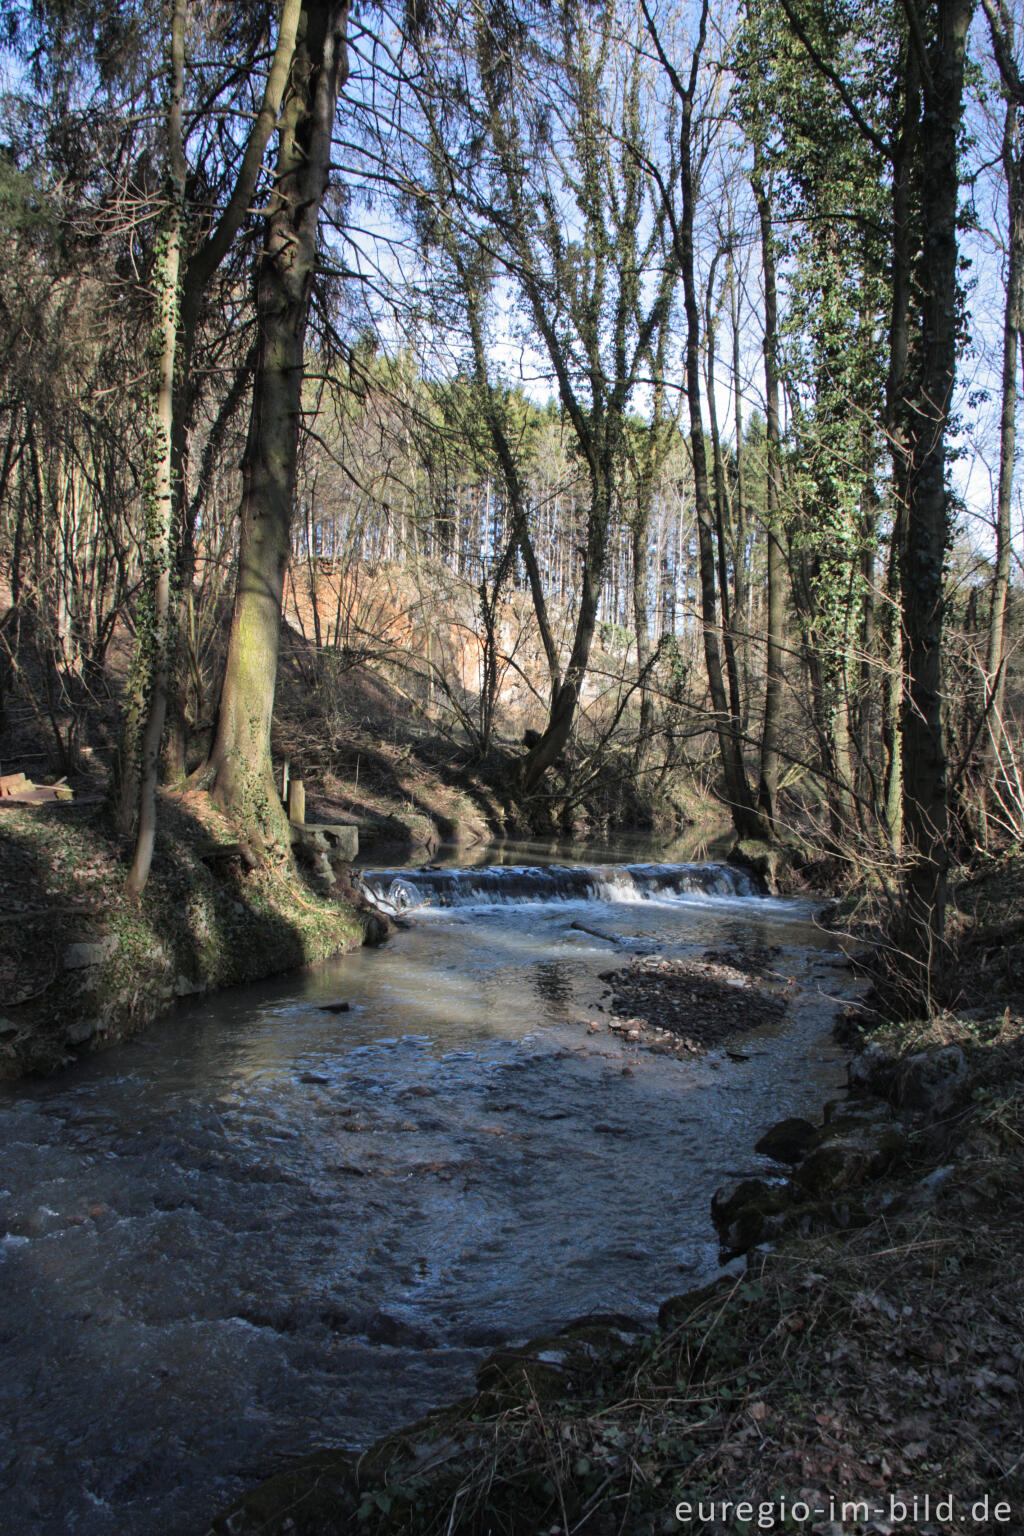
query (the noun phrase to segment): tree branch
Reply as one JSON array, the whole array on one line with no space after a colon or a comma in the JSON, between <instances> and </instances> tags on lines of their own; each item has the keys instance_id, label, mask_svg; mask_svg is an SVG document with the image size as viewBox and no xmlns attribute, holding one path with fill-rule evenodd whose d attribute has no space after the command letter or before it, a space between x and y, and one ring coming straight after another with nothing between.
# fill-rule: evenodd
<instances>
[{"instance_id":1,"label":"tree branch","mask_svg":"<svg viewBox=\"0 0 1024 1536\"><path fill-rule=\"evenodd\" d=\"M854 100L846 84L838 73L822 56L810 39L803 25L796 16L789 0L779 0L793 32L818 70L837 92L857 126L876 151L886 159L892 159L892 150L889 144L867 120Z\"/></svg>"},{"instance_id":2,"label":"tree branch","mask_svg":"<svg viewBox=\"0 0 1024 1536\"><path fill-rule=\"evenodd\" d=\"M1004 0L981 0L989 23L994 53L1002 82L1006 92L1018 106L1024 106L1024 84L1013 53L1013 22Z\"/></svg>"}]
</instances>

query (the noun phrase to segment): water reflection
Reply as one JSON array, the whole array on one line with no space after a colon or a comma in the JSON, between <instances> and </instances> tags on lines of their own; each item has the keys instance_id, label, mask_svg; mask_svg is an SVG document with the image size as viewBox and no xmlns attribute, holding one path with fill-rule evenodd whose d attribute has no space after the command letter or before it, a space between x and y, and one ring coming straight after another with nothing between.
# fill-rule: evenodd
<instances>
[{"instance_id":1,"label":"water reflection","mask_svg":"<svg viewBox=\"0 0 1024 1536\"><path fill-rule=\"evenodd\" d=\"M623 863L648 859L659 862L684 864L692 861L724 858L736 840L734 833L727 828L710 837L700 833L685 833L674 839L664 840L645 833L586 841L503 839L466 848L458 844L442 844L425 860L422 851L368 841L361 848L357 864L363 868L376 868L384 864L410 869L427 867L450 868L475 868L529 864Z\"/></svg>"},{"instance_id":2,"label":"water reflection","mask_svg":"<svg viewBox=\"0 0 1024 1536\"><path fill-rule=\"evenodd\" d=\"M564 964L545 962L536 966L534 972L534 988L536 995L541 1002L548 1005L553 1014L567 1016L573 999L573 988L571 979Z\"/></svg>"},{"instance_id":3,"label":"water reflection","mask_svg":"<svg viewBox=\"0 0 1024 1536\"><path fill-rule=\"evenodd\" d=\"M362 952L298 977L212 999L55 1082L6 1091L0 1099L5 1158L0 1207L0 1307L4 1311L5 1369L0 1375L0 1489L11 1530L96 1536L174 1536L201 1529L213 1508L287 1455L317 1442L358 1445L468 1387L481 1348L494 1339L539 1331L594 1309L651 1317L660 1299L714 1267L708 1196L727 1173L757 1164L749 1149L764 1125L819 1103L839 1076L820 993L834 982L828 947L806 905L692 898L685 901L473 908L423 915L383 950ZM574 1021L596 1015L608 965L646 948L678 953L769 943L803 984L784 1029L760 1035L741 1064L720 1055L685 1064L635 1052L605 1032L591 1039Z\"/></svg>"}]
</instances>

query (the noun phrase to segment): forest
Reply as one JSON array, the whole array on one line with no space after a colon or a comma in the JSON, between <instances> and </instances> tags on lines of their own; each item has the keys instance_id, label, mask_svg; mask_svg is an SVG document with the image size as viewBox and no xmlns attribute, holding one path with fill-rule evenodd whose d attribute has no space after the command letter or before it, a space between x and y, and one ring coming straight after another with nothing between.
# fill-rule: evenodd
<instances>
[{"instance_id":1,"label":"forest","mask_svg":"<svg viewBox=\"0 0 1024 1536\"><path fill-rule=\"evenodd\" d=\"M84 0L0 0L0 754L0 1505L20 1536L747 1536L754 1529L860 1536L1024 1529L1024 503L1017 437L1024 371L1024 43L1014 0Z\"/></svg>"},{"instance_id":2,"label":"forest","mask_svg":"<svg viewBox=\"0 0 1024 1536\"><path fill-rule=\"evenodd\" d=\"M0 281L0 715L2 764L102 779L137 894L148 880L164 787L198 787L231 816L253 860L288 857L274 712L281 637L300 635L312 715L367 669L391 690L402 720L441 737L492 787L506 824L572 831L577 824L670 826L681 818L678 784L717 801L745 841L809 840L883 907L912 1008L928 996L944 946L949 862L1018 839L1024 826L1019 724L1020 489L1015 477L1024 251L1024 90L1013 15L1004 0L703 4L349 5L308 0L266 5L10 0L4 6L0 211L8 255Z\"/></svg>"}]
</instances>

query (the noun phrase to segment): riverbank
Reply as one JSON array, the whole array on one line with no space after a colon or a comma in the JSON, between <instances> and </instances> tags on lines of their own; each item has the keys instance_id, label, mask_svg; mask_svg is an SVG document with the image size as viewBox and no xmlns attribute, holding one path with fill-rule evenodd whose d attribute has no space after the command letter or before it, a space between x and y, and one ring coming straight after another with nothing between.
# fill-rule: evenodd
<instances>
[{"instance_id":1,"label":"riverbank","mask_svg":"<svg viewBox=\"0 0 1024 1536\"><path fill-rule=\"evenodd\" d=\"M0 858L4 874L0 913L0 1079L55 1071L84 1053L123 1040L172 1009L177 1001L316 963L380 934L381 924L349 903L315 888L293 870L247 867L230 827L205 794L162 794L159 833L151 878L139 902L125 895L122 851L101 804L71 803L5 809L0 817Z\"/></svg>"},{"instance_id":2,"label":"riverbank","mask_svg":"<svg viewBox=\"0 0 1024 1536\"><path fill-rule=\"evenodd\" d=\"M925 1536L973 1530L1020 1529L1024 1523L1024 1283L1019 1270L1024 1230L1024 1028L1018 912L1024 897L1023 861L1013 856L960 883L956 921L962 1003L958 1014L863 1039L851 1075L851 1098L834 1109L816 1144L803 1143L774 1218L774 1246L749 1252L742 1270L663 1304L656 1333L644 1337L626 1320L597 1319L491 1357L477 1377L477 1394L379 1443L359 1459L324 1450L253 1491L211 1527L218 1536L344 1536L443 1532L651 1536L670 1531L808 1530L823 1535L903 1531Z\"/></svg>"}]
</instances>

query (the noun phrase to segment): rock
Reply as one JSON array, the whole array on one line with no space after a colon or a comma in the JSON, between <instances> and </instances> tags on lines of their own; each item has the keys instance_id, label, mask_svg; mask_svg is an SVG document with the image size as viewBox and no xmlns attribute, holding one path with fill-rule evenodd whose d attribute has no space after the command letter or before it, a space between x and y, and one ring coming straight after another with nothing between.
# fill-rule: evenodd
<instances>
[{"instance_id":1,"label":"rock","mask_svg":"<svg viewBox=\"0 0 1024 1536\"><path fill-rule=\"evenodd\" d=\"M724 1271L702 1287L667 1298L658 1309L658 1327L661 1332L668 1332L688 1322L700 1311L707 1308L709 1304L719 1304L725 1299L729 1285L728 1279L723 1285L723 1276L731 1274L729 1270Z\"/></svg>"},{"instance_id":2,"label":"rock","mask_svg":"<svg viewBox=\"0 0 1024 1536\"><path fill-rule=\"evenodd\" d=\"M762 890L773 895L778 894L777 876L780 857L779 850L768 843L750 839L737 842L727 855L727 862L747 870L760 882Z\"/></svg>"},{"instance_id":3,"label":"rock","mask_svg":"<svg viewBox=\"0 0 1024 1536\"><path fill-rule=\"evenodd\" d=\"M824 1119L826 1126L841 1121L848 1123L875 1124L892 1122L894 1115L891 1105L884 1099L872 1096L832 1100L827 1102L824 1108Z\"/></svg>"},{"instance_id":4,"label":"rock","mask_svg":"<svg viewBox=\"0 0 1024 1536\"><path fill-rule=\"evenodd\" d=\"M896 1201L896 1208L902 1213L914 1213L930 1209L936 1204L954 1172L954 1165L945 1165L937 1168L921 1179Z\"/></svg>"},{"instance_id":5,"label":"rock","mask_svg":"<svg viewBox=\"0 0 1024 1536\"><path fill-rule=\"evenodd\" d=\"M711 1212L723 1249L733 1254L742 1253L777 1234L781 1224L778 1219L792 1202L792 1192L788 1184L781 1181L771 1183L758 1178L748 1178L731 1185L724 1186L715 1192L711 1202Z\"/></svg>"},{"instance_id":6,"label":"rock","mask_svg":"<svg viewBox=\"0 0 1024 1536\"><path fill-rule=\"evenodd\" d=\"M899 1103L915 1113L934 1118L944 1118L963 1106L970 1096L972 1076L963 1052L959 1046L950 1045L926 1050L901 1059L898 1065L896 1085Z\"/></svg>"},{"instance_id":7,"label":"rock","mask_svg":"<svg viewBox=\"0 0 1024 1536\"><path fill-rule=\"evenodd\" d=\"M777 1162L788 1164L796 1164L805 1156L816 1134L816 1127L809 1121L800 1117L789 1117L772 1126L755 1145L755 1150Z\"/></svg>"},{"instance_id":8,"label":"rock","mask_svg":"<svg viewBox=\"0 0 1024 1536\"><path fill-rule=\"evenodd\" d=\"M291 826L292 846L306 845L330 854L332 858L348 863L357 857L359 844L359 828L351 824L327 824L305 823Z\"/></svg>"},{"instance_id":9,"label":"rock","mask_svg":"<svg viewBox=\"0 0 1024 1536\"><path fill-rule=\"evenodd\" d=\"M0 1039L8 1039L18 1033L19 1027L15 1022L6 1017L0 1017Z\"/></svg>"},{"instance_id":10,"label":"rock","mask_svg":"<svg viewBox=\"0 0 1024 1536\"><path fill-rule=\"evenodd\" d=\"M805 1237L836 1230L848 1230L868 1225L872 1218L863 1204L857 1199L848 1195L842 1195L832 1200L809 1201L794 1206L786 1220L786 1232Z\"/></svg>"},{"instance_id":11,"label":"rock","mask_svg":"<svg viewBox=\"0 0 1024 1536\"><path fill-rule=\"evenodd\" d=\"M323 1011L337 1014L349 1012L351 1005L347 1000L339 1002L319 1005L319 1011Z\"/></svg>"},{"instance_id":12,"label":"rock","mask_svg":"<svg viewBox=\"0 0 1024 1536\"><path fill-rule=\"evenodd\" d=\"M828 1198L855 1189L887 1172L905 1148L905 1137L894 1124L883 1126L861 1124L854 1120L835 1120L818 1132L815 1145L793 1175L800 1187L813 1197Z\"/></svg>"},{"instance_id":13,"label":"rock","mask_svg":"<svg viewBox=\"0 0 1024 1536\"><path fill-rule=\"evenodd\" d=\"M429 1349L437 1346L437 1338L428 1331L382 1312L376 1312L369 1321L366 1329L367 1337L374 1342L390 1346L417 1349Z\"/></svg>"},{"instance_id":14,"label":"rock","mask_svg":"<svg viewBox=\"0 0 1024 1536\"><path fill-rule=\"evenodd\" d=\"M65 1040L72 1045L82 1045L102 1031L103 1025L103 1020L97 1018L76 1020L69 1025L65 1031Z\"/></svg>"},{"instance_id":15,"label":"rock","mask_svg":"<svg viewBox=\"0 0 1024 1536\"><path fill-rule=\"evenodd\" d=\"M65 951L63 959L64 969L79 969L101 964L111 958L116 952L120 943L114 934L95 941L84 941L71 944Z\"/></svg>"},{"instance_id":16,"label":"rock","mask_svg":"<svg viewBox=\"0 0 1024 1536\"><path fill-rule=\"evenodd\" d=\"M365 907L358 910L357 915L363 930L363 943L368 947L375 947L384 943L396 929L396 926L386 915Z\"/></svg>"},{"instance_id":17,"label":"rock","mask_svg":"<svg viewBox=\"0 0 1024 1536\"><path fill-rule=\"evenodd\" d=\"M892 1078L892 1060L877 1042L871 1042L866 1048L851 1059L848 1066L848 1086L851 1094L885 1093Z\"/></svg>"},{"instance_id":18,"label":"rock","mask_svg":"<svg viewBox=\"0 0 1024 1536\"><path fill-rule=\"evenodd\" d=\"M559 1347L560 1340L538 1340L519 1348L498 1348L486 1359L476 1375L476 1390L482 1394L488 1394L498 1401L506 1399L513 1403L521 1398L524 1388L538 1401L551 1400L562 1396L573 1384L567 1368L572 1358L570 1349Z\"/></svg>"},{"instance_id":19,"label":"rock","mask_svg":"<svg viewBox=\"0 0 1024 1536\"><path fill-rule=\"evenodd\" d=\"M203 983L193 980L183 973L176 976L173 985L174 995L179 998L203 993L204 988Z\"/></svg>"}]
</instances>

